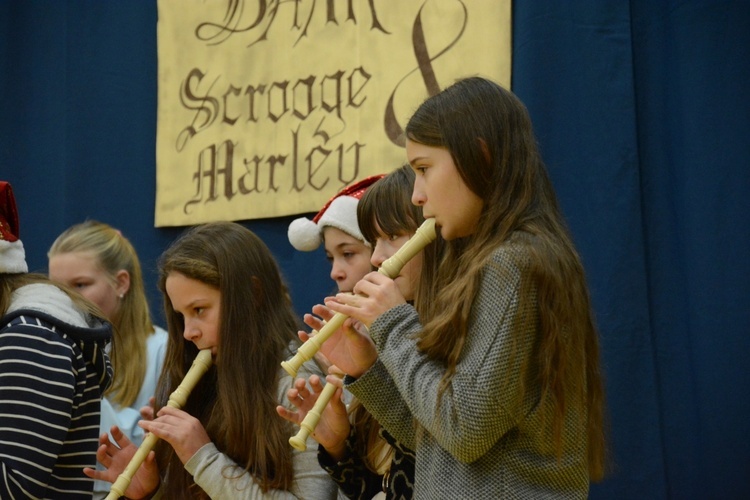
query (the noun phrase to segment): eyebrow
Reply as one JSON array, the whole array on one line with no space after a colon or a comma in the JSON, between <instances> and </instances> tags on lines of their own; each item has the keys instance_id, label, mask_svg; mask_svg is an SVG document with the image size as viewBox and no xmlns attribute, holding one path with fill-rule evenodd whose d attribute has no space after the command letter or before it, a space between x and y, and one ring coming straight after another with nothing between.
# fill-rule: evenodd
<instances>
[{"instance_id":1,"label":"eyebrow","mask_svg":"<svg viewBox=\"0 0 750 500\"><path fill-rule=\"evenodd\" d=\"M95 280L95 277L89 275L81 274L77 274L70 276L66 279L72 280L70 281L89 280Z\"/></svg>"},{"instance_id":2,"label":"eyebrow","mask_svg":"<svg viewBox=\"0 0 750 500\"><path fill-rule=\"evenodd\" d=\"M192 300L184 306L185 309L189 309L194 308L196 304L202 302L202 301L206 301L209 299L203 298L198 298ZM173 307L174 309L174 305L173 303ZM177 310L176 307L175 310Z\"/></svg>"},{"instance_id":3,"label":"eyebrow","mask_svg":"<svg viewBox=\"0 0 750 500\"><path fill-rule=\"evenodd\" d=\"M349 247L353 247L364 246L364 243L363 243L359 241L355 242L343 242L339 244L334 247L336 249L341 249Z\"/></svg>"},{"instance_id":4,"label":"eyebrow","mask_svg":"<svg viewBox=\"0 0 750 500\"><path fill-rule=\"evenodd\" d=\"M422 155L424 156L418 156L409 160L409 165L412 167L414 167L414 163L418 162L419 161L428 159L430 157Z\"/></svg>"}]
</instances>

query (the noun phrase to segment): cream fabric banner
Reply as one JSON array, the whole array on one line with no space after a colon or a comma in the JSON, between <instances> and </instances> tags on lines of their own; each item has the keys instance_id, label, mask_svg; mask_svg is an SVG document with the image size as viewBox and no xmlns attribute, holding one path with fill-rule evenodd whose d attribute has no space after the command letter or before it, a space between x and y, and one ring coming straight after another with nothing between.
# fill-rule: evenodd
<instances>
[{"instance_id":1,"label":"cream fabric banner","mask_svg":"<svg viewBox=\"0 0 750 500\"><path fill-rule=\"evenodd\" d=\"M329 198L346 185L370 175L392 171L405 162L402 131L409 117L421 101L463 76L482 75L509 87L511 62L511 0L158 0L158 93L156 226L190 225L207 221L255 219L318 211Z\"/></svg>"}]
</instances>

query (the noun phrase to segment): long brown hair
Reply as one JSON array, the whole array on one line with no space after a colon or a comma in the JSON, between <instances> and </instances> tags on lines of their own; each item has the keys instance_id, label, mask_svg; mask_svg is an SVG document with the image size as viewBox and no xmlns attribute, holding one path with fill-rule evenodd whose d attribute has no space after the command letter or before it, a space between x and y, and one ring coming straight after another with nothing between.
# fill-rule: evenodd
<instances>
[{"instance_id":1,"label":"long brown hair","mask_svg":"<svg viewBox=\"0 0 750 500\"><path fill-rule=\"evenodd\" d=\"M435 272L430 288L437 291L434 296L417 295L417 306L424 325L418 341L419 347L431 357L446 363L447 369L441 384L441 394L448 387L467 337L470 312L479 287L483 269L497 247L511 240L525 248L527 261L518 262L519 268L527 268L534 293L521 293L519 311L534 310L531 301L536 300L539 341L536 358L530 362L536 367L542 400L552 401L554 409L553 432L558 456L562 448L562 427L569 399L586 401L588 413L588 453L590 477L594 480L603 478L605 463L604 412L604 392L600 368L598 338L583 267L559 208L550 179L540 156L527 110L516 96L495 83L480 77L462 79L421 104L406 126L407 139L421 144L447 149L467 187L484 201L476 232L468 237L446 242L446 250L439 263L424 264Z\"/></svg>"},{"instance_id":2,"label":"long brown hair","mask_svg":"<svg viewBox=\"0 0 750 500\"><path fill-rule=\"evenodd\" d=\"M271 489L289 490L293 481L292 450L288 443L292 430L288 423L276 415L280 362L288 356L290 343L298 342L295 333L300 326L293 311L290 298L275 261L266 245L251 231L236 223L217 222L198 226L188 231L170 246L161 257L159 287L163 295L169 335L169 340L164 367L157 389L157 405L163 406L184 377L198 351L194 344L183 338L184 320L173 309L165 288L167 275L176 272L215 288L221 292L220 307L219 344L215 363L194 389L185 406L186 411L200 420L218 449L251 474L264 491ZM168 481L168 491L177 498L207 498L190 476L170 446L160 442L157 452L163 481ZM237 475L237 471L228 470L224 472L227 479Z\"/></svg>"},{"instance_id":3,"label":"long brown hair","mask_svg":"<svg viewBox=\"0 0 750 500\"><path fill-rule=\"evenodd\" d=\"M421 208L411 203L411 196L414 186L415 174L409 165L403 165L372 185L357 204L357 218L361 232L370 245L374 248L379 237L378 228L386 235L413 235L424 221ZM356 440L359 455L363 457L366 467L375 472L380 472L392 461L393 449L379 435L380 425L355 397L350 405L350 414L357 433L365 438ZM434 244L424 249L425 253L433 251Z\"/></svg>"},{"instance_id":4,"label":"long brown hair","mask_svg":"<svg viewBox=\"0 0 750 500\"><path fill-rule=\"evenodd\" d=\"M147 339L154 331L144 286L140 262L133 245L119 231L104 223L93 220L89 220L70 227L58 236L48 252L48 258L61 254L85 252L92 255L97 266L104 270L112 285L116 285L116 274L123 269L128 272L130 279L129 289L120 300L115 317L109 319L113 326L113 338L109 354L114 372L113 382L105 394L115 403L123 407L128 407L134 404L137 397L141 390L147 367Z\"/></svg>"}]
</instances>

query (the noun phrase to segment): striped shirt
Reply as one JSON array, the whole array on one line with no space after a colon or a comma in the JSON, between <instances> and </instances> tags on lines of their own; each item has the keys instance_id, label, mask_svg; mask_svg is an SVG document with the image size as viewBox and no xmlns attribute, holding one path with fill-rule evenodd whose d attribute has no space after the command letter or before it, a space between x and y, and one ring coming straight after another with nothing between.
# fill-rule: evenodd
<instances>
[{"instance_id":1,"label":"striped shirt","mask_svg":"<svg viewBox=\"0 0 750 500\"><path fill-rule=\"evenodd\" d=\"M89 328L67 324L46 313L27 309L15 311L0 319L0 499L40 498L66 499L71 498L91 498L93 481L82 474L82 468L95 466L99 427L101 394L109 383L111 368L103 349L111 334L109 323L100 322Z\"/></svg>"}]
</instances>

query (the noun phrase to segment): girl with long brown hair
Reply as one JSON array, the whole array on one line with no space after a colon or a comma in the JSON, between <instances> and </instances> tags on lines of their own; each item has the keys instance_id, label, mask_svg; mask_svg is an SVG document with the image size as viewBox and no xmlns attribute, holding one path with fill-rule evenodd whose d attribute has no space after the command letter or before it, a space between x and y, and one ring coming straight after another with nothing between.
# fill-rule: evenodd
<instances>
[{"instance_id":1,"label":"girl with long brown hair","mask_svg":"<svg viewBox=\"0 0 750 500\"><path fill-rule=\"evenodd\" d=\"M487 79L475 77L461 80L421 104L406 126L406 155L417 176L411 201L422 208L425 218L434 218L446 247L437 259L425 258L415 307L406 303L393 281L378 273L370 273L354 287L355 295L340 294L326 301L327 306L367 325L376 350L365 349L353 329L343 329L323 345L322 352L348 375L344 384L395 438L416 451L415 497L531 498L586 498L590 481L602 479L605 470L604 397L597 336L583 267L561 214L550 179L538 151L528 113L516 95Z\"/></svg>"},{"instance_id":2,"label":"girl with long brown hair","mask_svg":"<svg viewBox=\"0 0 750 500\"><path fill-rule=\"evenodd\" d=\"M298 343L295 335L298 325L287 290L274 259L266 245L251 231L236 223L218 222L194 227L170 246L161 257L159 286L163 294L169 337L164 367L158 386L156 419L141 421L141 426L161 439L135 474L126 493L128 497L141 498L155 493L157 489L169 498L283 498L287 497L334 498L336 486L317 465L315 451L295 452L287 442L293 431L291 425L276 417L275 406L283 401L293 381L280 366L281 361L291 356ZM114 427L112 433L120 448L103 438L97 457L108 470L101 472L86 470L87 475L113 482L129 462L136 448ZM190 394L182 410L166 406L169 397L183 380L198 352L209 348L215 361ZM302 367L306 375L322 373L312 361Z\"/></svg>"}]
</instances>

